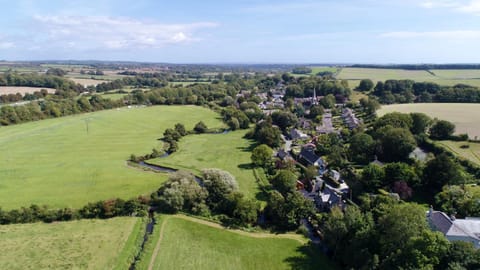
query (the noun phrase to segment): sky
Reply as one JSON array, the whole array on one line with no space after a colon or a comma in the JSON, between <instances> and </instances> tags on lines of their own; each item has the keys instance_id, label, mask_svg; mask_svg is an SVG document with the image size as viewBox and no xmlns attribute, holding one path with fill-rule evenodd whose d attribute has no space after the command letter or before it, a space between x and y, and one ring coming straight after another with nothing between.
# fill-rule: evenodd
<instances>
[{"instance_id":1,"label":"sky","mask_svg":"<svg viewBox=\"0 0 480 270\"><path fill-rule=\"evenodd\" d=\"M480 0L304 0L290 1L276 0L198 1L168 0L101 0L89 1L70 0L66 1L50 0L0 0L2 14L0 18L0 60L112 60L181 63L366 63L378 64L427 63L480 63Z\"/></svg>"}]
</instances>

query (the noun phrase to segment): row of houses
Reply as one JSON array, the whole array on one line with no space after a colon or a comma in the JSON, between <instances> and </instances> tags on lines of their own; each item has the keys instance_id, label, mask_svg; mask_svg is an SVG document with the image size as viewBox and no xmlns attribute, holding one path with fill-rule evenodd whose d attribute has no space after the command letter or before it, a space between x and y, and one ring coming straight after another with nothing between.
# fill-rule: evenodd
<instances>
[{"instance_id":1,"label":"row of houses","mask_svg":"<svg viewBox=\"0 0 480 270\"><path fill-rule=\"evenodd\" d=\"M315 153L315 145L312 143L308 143L303 145L300 152L296 157L296 161L306 166L316 166L318 173L314 180L306 184L300 181L297 181L297 190L306 198L312 201L320 212L329 211L332 207L337 206L343 208L345 207L345 199L349 193L349 186L341 180L341 175L338 171L332 170L327 170L327 164L322 158ZM283 160L288 159L293 159L289 153L283 149L277 152L277 157ZM327 180L331 178L340 185L336 186L331 185Z\"/></svg>"}]
</instances>

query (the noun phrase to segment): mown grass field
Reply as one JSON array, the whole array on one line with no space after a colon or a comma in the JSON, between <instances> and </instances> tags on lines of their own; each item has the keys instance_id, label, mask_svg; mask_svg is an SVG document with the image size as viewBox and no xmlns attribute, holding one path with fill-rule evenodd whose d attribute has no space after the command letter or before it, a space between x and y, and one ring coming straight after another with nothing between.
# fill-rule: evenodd
<instances>
[{"instance_id":1,"label":"mown grass field","mask_svg":"<svg viewBox=\"0 0 480 270\"><path fill-rule=\"evenodd\" d=\"M478 164L476 165L480 165L480 144L478 143L465 142L449 141L439 141L438 144L444 147L458 156L471 161L472 162ZM462 146L468 146L468 148L462 148Z\"/></svg>"},{"instance_id":2,"label":"mown grass field","mask_svg":"<svg viewBox=\"0 0 480 270\"><path fill-rule=\"evenodd\" d=\"M101 96L106 99L117 100L121 99L129 94L126 93L105 93Z\"/></svg>"},{"instance_id":3,"label":"mown grass field","mask_svg":"<svg viewBox=\"0 0 480 270\"><path fill-rule=\"evenodd\" d=\"M243 138L247 131L242 129L240 131L230 132L226 134L211 134L189 135L181 139L179 143L179 151L167 157L154 159L148 162L156 164L178 169L184 169L197 174L204 168L217 168L228 171L235 176L239 184L240 190L250 197L255 196L259 191L253 172L251 165L251 155L250 151L255 142Z\"/></svg>"},{"instance_id":4,"label":"mown grass field","mask_svg":"<svg viewBox=\"0 0 480 270\"><path fill-rule=\"evenodd\" d=\"M456 84L462 83L480 87L480 70L431 70L432 73L422 70L385 69L365 68L342 68L336 78L348 80L351 87L358 85L361 79L371 79L375 83L378 81L384 81L390 79L398 80L409 79L420 82L433 82L442 85L452 86Z\"/></svg>"},{"instance_id":5,"label":"mown grass field","mask_svg":"<svg viewBox=\"0 0 480 270\"><path fill-rule=\"evenodd\" d=\"M144 222L139 218L131 218L123 217L104 220L80 220L68 222L58 222L49 224L43 223L4 225L0 225L0 241L1 245L0 260L0 269L102 269L128 269L129 263L135 254L138 243L142 236Z\"/></svg>"},{"instance_id":6,"label":"mown grass field","mask_svg":"<svg viewBox=\"0 0 480 270\"><path fill-rule=\"evenodd\" d=\"M219 127L223 126L218 114L208 109L194 106L156 106L143 108L124 108L28 123L0 128L0 205L4 210L32 204L45 205L56 207L80 207L89 202L117 197L126 199L153 192L166 179L166 175L139 171L126 166L126 161L131 154L143 155L151 152L152 148L162 148L163 142L159 141L165 129L173 127L175 123L181 122L190 130L200 119L210 127ZM196 147L204 152L212 148Z\"/></svg>"},{"instance_id":7,"label":"mown grass field","mask_svg":"<svg viewBox=\"0 0 480 270\"><path fill-rule=\"evenodd\" d=\"M417 103L413 104L405 104L385 105L377 112L379 116L381 116L387 113L396 111L404 113L417 112L425 113L431 117L453 122L456 126L456 134L467 133L470 138L480 137L480 104L450 103Z\"/></svg>"},{"instance_id":8,"label":"mown grass field","mask_svg":"<svg viewBox=\"0 0 480 270\"><path fill-rule=\"evenodd\" d=\"M171 269L220 270L227 269L232 270L267 269L335 269L322 254L319 250L306 245L306 239L298 235L281 235L250 233L228 230L218 225L192 218L179 216L163 216L158 222L151 241L145 250L146 252L138 265L138 269Z\"/></svg>"}]
</instances>

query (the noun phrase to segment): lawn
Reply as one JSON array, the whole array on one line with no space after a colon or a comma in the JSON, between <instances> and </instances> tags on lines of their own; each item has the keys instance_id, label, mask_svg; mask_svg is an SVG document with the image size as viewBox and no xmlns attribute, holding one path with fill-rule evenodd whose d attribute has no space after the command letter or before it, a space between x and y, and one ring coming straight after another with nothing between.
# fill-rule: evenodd
<instances>
[{"instance_id":1,"label":"lawn","mask_svg":"<svg viewBox=\"0 0 480 270\"><path fill-rule=\"evenodd\" d=\"M467 133L471 138L480 137L480 104L452 103L416 103L414 104L405 104L385 105L377 112L379 116L381 116L387 113L396 111L397 112L407 113L414 112L421 112L426 114L433 118L435 117L439 119L451 121L456 125L456 134Z\"/></svg>"},{"instance_id":2,"label":"lawn","mask_svg":"<svg viewBox=\"0 0 480 270\"><path fill-rule=\"evenodd\" d=\"M200 270L204 269L213 270L217 269L221 270L226 269L232 270L257 269L335 269L322 254L320 250L306 244L306 239L298 235L282 235L250 233L228 230L209 222L182 216L164 216L158 223L152 238L153 240L146 249L146 253L139 265L139 269L191 269Z\"/></svg>"},{"instance_id":3,"label":"lawn","mask_svg":"<svg viewBox=\"0 0 480 270\"><path fill-rule=\"evenodd\" d=\"M437 143L452 152L456 155L460 157L464 158L478 165L480 165L480 144L478 143L465 142L449 141L438 141ZM461 148L461 146L465 146L468 145L468 148Z\"/></svg>"},{"instance_id":4,"label":"lawn","mask_svg":"<svg viewBox=\"0 0 480 270\"><path fill-rule=\"evenodd\" d=\"M105 220L80 220L68 222L57 222L49 224L43 223L4 225L0 225L0 241L2 245L0 256L0 269L105 269L127 269L137 249L138 241L142 237L144 222L139 218L122 217Z\"/></svg>"},{"instance_id":5,"label":"lawn","mask_svg":"<svg viewBox=\"0 0 480 270\"><path fill-rule=\"evenodd\" d=\"M242 129L241 131L230 132L226 134L213 134L191 135L182 138L179 144L179 151L167 157L150 160L149 162L156 164L178 169L185 169L197 174L204 168L217 168L228 171L235 176L239 184L240 190L250 197L255 196L259 191L251 166L250 151L254 142L243 138L247 131Z\"/></svg>"},{"instance_id":6,"label":"lawn","mask_svg":"<svg viewBox=\"0 0 480 270\"><path fill-rule=\"evenodd\" d=\"M46 204L55 207L80 207L89 202L117 197L126 199L149 193L157 189L166 180L166 175L140 171L126 166L126 161L131 154L143 155L151 152L152 148L160 148L164 144L159 140L166 128L172 128L176 122L184 123L187 129L193 129L194 124L201 120L211 127L223 127L218 114L208 109L194 106L155 106L140 108L124 108L34 122L19 125L0 127L0 206L6 209L10 209L29 205L33 203L40 205ZM210 148L203 148L201 145L197 147L203 151Z\"/></svg>"}]
</instances>

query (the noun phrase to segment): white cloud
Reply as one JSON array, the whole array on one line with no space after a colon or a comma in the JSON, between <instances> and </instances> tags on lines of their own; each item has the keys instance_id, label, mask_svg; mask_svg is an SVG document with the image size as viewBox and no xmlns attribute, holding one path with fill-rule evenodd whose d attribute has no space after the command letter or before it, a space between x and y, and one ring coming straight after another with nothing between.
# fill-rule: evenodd
<instances>
[{"instance_id":1,"label":"white cloud","mask_svg":"<svg viewBox=\"0 0 480 270\"><path fill-rule=\"evenodd\" d=\"M463 39L461 40L470 39L480 39L480 31L470 30L458 30L454 31L423 31L425 32L419 31L400 31L383 33L379 36L387 38L409 39L414 38L424 38L447 39L454 39L458 40Z\"/></svg>"},{"instance_id":2,"label":"white cloud","mask_svg":"<svg viewBox=\"0 0 480 270\"><path fill-rule=\"evenodd\" d=\"M476 15L480 15L480 0L467 0L469 1L461 0L428 0L420 3L420 6L430 9L437 8L447 8L457 12L468 13Z\"/></svg>"},{"instance_id":3,"label":"white cloud","mask_svg":"<svg viewBox=\"0 0 480 270\"><path fill-rule=\"evenodd\" d=\"M8 42L8 41L6 42L0 42L0 49L8 49L16 47L14 46L16 45L12 42Z\"/></svg>"},{"instance_id":4,"label":"white cloud","mask_svg":"<svg viewBox=\"0 0 480 270\"><path fill-rule=\"evenodd\" d=\"M40 16L38 15L33 17L34 21L34 27L38 32L37 42L45 41L49 45L55 45L88 49L96 48L119 49L146 48L157 48L165 45L191 42L201 40L196 35L198 31L207 28L216 27L217 23L207 22L200 22L184 24L168 24L149 21L143 21L126 18L118 18L99 16Z\"/></svg>"}]
</instances>

